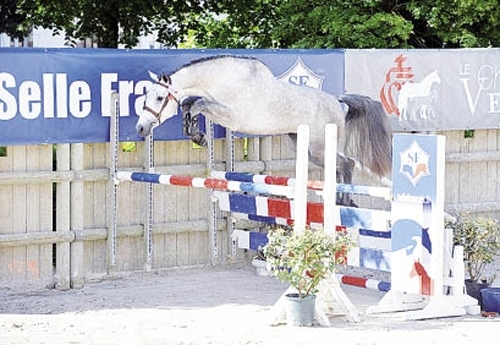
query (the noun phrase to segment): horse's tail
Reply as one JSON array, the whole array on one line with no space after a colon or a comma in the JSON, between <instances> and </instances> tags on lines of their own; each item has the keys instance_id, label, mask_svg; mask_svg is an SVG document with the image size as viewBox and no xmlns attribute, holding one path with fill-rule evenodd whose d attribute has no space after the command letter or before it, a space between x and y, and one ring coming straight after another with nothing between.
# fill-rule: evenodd
<instances>
[{"instance_id":1,"label":"horse's tail","mask_svg":"<svg viewBox=\"0 0 500 345\"><path fill-rule=\"evenodd\" d=\"M346 156L356 159L364 166L368 168L380 177L388 175L391 171L392 157L392 130L387 116L381 103L366 96L352 94L340 96L339 100L348 106L348 111L345 117L345 129L343 145L343 151Z\"/></svg>"}]
</instances>

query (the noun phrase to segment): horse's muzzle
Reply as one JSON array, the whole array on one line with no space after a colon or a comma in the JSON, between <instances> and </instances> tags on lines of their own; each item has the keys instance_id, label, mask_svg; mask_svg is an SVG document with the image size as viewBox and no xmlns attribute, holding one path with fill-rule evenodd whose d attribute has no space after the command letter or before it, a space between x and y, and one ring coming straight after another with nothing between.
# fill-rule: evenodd
<instances>
[{"instance_id":1,"label":"horse's muzzle","mask_svg":"<svg viewBox=\"0 0 500 345\"><path fill-rule=\"evenodd\" d=\"M147 137L150 133L151 130L150 127L146 127L143 125L139 123L136 126L136 131L139 136L143 137Z\"/></svg>"}]
</instances>

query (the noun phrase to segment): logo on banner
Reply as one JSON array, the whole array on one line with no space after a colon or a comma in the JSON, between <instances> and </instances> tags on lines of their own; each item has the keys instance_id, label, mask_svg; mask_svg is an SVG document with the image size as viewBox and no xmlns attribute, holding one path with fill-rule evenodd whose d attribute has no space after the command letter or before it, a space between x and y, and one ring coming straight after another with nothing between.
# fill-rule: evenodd
<instances>
[{"instance_id":1,"label":"logo on banner","mask_svg":"<svg viewBox=\"0 0 500 345\"><path fill-rule=\"evenodd\" d=\"M411 184L415 187L418 182L424 177L430 175L429 168L429 162L430 154L421 148L416 139L408 148L400 153L401 162L400 169L400 173L407 177Z\"/></svg>"},{"instance_id":2,"label":"logo on banner","mask_svg":"<svg viewBox=\"0 0 500 345\"><path fill-rule=\"evenodd\" d=\"M303 63L300 57L298 57L294 65L283 74L276 79L282 80L299 86L304 86L313 88L318 89L322 89L324 77L317 75Z\"/></svg>"},{"instance_id":3,"label":"logo on banner","mask_svg":"<svg viewBox=\"0 0 500 345\"><path fill-rule=\"evenodd\" d=\"M403 85L409 82L413 82L414 74L411 67L405 65L407 57L401 54L396 57L394 61L396 65L390 68L385 75L385 82L380 91L380 100L386 111L389 115L393 114L394 115L399 116L400 114L395 98L401 89Z\"/></svg>"},{"instance_id":4,"label":"logo on banner","mask_svg":"<svg viewBox=\"0 0 500 345\"><path fill-rule=\"evenodd\" d=\"M426 120L437 117L434 109L434 105L437 95L434 85L440 84L441 80L437 70L432 71L426 75L419 81L414 80L415 75L412 67L404 65L408 57L401 54L394 60L396 66L390 68L385 76L385 82L380 91L380 99L387 113L399 116L399 121L408 120L414 121L421 120ZM394 97L397 96L397 104Z\"/></svg>"}]
</instances>

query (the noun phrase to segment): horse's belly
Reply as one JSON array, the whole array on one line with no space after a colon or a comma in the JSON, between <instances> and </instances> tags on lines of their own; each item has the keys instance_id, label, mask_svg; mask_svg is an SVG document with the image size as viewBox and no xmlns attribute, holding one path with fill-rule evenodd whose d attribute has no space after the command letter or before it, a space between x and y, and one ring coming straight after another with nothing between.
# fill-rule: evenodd
<instances>
[{"instance_id":1,"label":"horse's belly","mask_svg":"<svg viewBox=\"0 0 500 345\"><path fill-rule=\"evenodd\" d=\"M279 114L266 112L252 112L250 113L241 113L233 128L237 131L244 133L256 135L271 135L288 133L297 131L297 126L291 126L290 121L283 117Z\"/></svg>"}]
</instances>

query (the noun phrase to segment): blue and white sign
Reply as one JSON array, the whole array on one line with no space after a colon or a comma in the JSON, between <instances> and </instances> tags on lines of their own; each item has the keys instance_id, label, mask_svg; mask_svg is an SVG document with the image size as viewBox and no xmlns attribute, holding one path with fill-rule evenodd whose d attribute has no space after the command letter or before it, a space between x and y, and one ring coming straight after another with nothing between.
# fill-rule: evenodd
<instances>
[{"instance_id":1,"label":"blue and white sign","mask_svg":"<svg viewBox=\"0 0 500 345\"><path fill-rule=\"evenodd\" d=\"M82 142L109 142L110 95L115 91L120 94L120 141L141 141L135 132L136 115L142 111L144 94L153 81L149 77L148 69L157 74L170 72L192 60L214 55L231 54L255 57L267 64L275 75L284 78L289 82L309 87L318 87L331 94L341 94L344 89L344 54L342 50L130 50L92 49L23 49L0 48L0 126L2 130L0 145ZM182 132L182 116L176 116L155 130L155 140L172 140L187 139Z\"/></svg>"}]
</instances>

